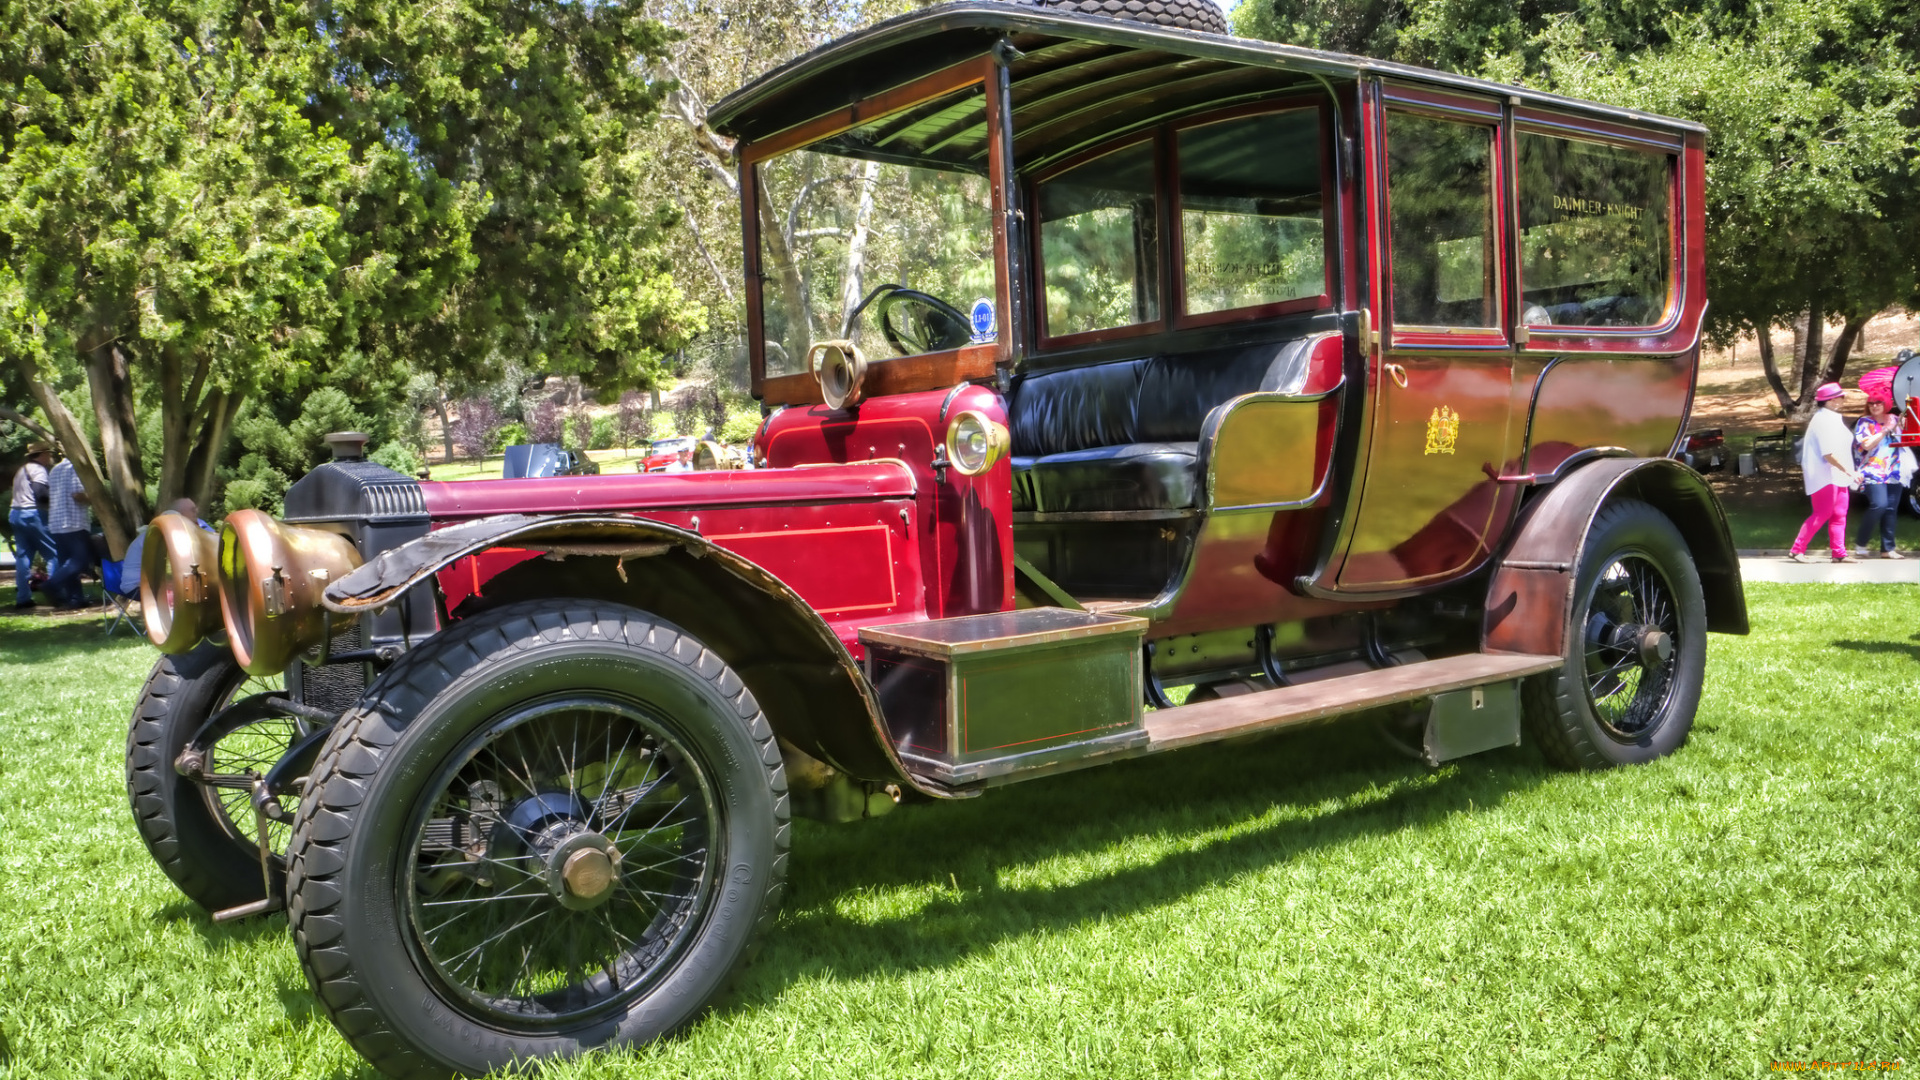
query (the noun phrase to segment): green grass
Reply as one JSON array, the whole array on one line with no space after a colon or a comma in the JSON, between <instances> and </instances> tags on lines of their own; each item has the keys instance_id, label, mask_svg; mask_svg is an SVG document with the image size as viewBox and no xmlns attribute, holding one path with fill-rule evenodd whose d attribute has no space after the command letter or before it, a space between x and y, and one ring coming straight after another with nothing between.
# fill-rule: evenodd
<instances>
[{"instance_id":1,"label":"green grass","mask_svg":"<svg viewBox=\"0 0 1920 1080\"><path fill-rule=\"evenodd\" d=\"M1712 637L1707 690L1691 744L1655 765L1592 775L1553 772L1528 748L1500 751L1429 771L1386 753L1362 731L1334 727L1245 746L1204 748L1007 789L967 803L909 807L872 823L797 828L789 894L777 931L735 992L681 1039L551 1070L562 1077L950 1077L1757 1076L1774 1060L1904 1059L1915 1043L1920 964L1914 933L1920 862L1920 729L1911 697L1920 668L1920 593L1906 587L1753 585L1751 638ZM127 712L153 654L142 644L100 638L98 625L0 618L0 1014L12 1077L354 1077L364 1072L311 999L279 917L219 928L177 896L138 843L126 809L121 762Z\"/></svg>"}]
</instances>

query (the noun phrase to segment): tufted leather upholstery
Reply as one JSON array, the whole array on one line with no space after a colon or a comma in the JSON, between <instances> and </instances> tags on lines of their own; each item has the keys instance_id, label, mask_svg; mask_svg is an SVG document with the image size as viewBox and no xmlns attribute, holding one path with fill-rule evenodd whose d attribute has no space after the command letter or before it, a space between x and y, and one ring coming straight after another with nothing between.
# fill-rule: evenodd
<instances>
[{"instance_id":1,"label":"tufted leather upholstery","mask_svg":"<svg viewBox=\"0 0 1920 1080\"><path fill-rule=\"evenodd\" d=\"M1017 380L1009 396L1015 509L1060 512L1179 509L1197 506L1201 498L1197 440L1209 412L1232 397L1258 391L1297 392L1307 376L1309 338L1228 350L1124 361L1030 375Z\"/></svg>"}]
</instances>

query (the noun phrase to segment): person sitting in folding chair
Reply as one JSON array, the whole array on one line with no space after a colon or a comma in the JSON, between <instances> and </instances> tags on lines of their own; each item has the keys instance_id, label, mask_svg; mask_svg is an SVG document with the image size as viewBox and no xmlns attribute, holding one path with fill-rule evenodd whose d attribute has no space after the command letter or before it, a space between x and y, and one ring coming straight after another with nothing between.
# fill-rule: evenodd
<instances>
[{"instance_id":1,"label":"person sitting in folding chair","mask_svg":"<svg viewBox=\"0 0 1920 1080\"><path fill-rule=\"evenodd\" d=\"M120 561L101 560L101 575L105 606L107 610L106 633L109 638L119 626L124 625L136 635L143 633L143 628L132 620L131 607L140 599L140 563L148 527L142 525Z\"/></svg>"}]
</instances>

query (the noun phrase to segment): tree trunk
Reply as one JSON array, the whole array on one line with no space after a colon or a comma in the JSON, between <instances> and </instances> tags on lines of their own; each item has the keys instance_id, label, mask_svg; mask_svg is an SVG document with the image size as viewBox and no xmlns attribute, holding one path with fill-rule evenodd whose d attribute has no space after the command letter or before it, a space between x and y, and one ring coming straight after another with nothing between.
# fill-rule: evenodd
<instances>
[{"instance_id":1,"label":"tree trunk","mask_svg":"<svg viewBox=\"0 0 1920 1080\"><path fill-rule=\"evenodd\" d=\"M443 462L451 464L454 458L454 444L448 407L448 396L444 387L436 387L437 393L436 407L442 427L443 443Z\"/></svg>"},{"instance_id":2,"label":"tree trunk","mask_svg":"<svg viewBox=\"0 0 1920 1080\"><path fill-rule=\"evenodd\" d=\"M110 342L85 351L85 368L99 434L102 461L111 499L128 521L144 522L152 516L145 496L145 481L138 440L136 416L126 353L115 343Z\"/></svg>"},{"instance_id":3,"label":"tree trunk","mask_svg":"<svg viewBox=\"0 0 1920 1080\"><path fill-rule=\"evenodd\" d=\"M1786 386L1778 365L1771 338L1772 326L1760 326L1756 334L1756 340L1763 373L1778 402L1780 416L1792 416L1798 403Z\"/></svg>"},{"instance_id":4,"label":"tree trunk","mask_svg":"<svg viewBox=\"0 0 1920 1080\"><path fill-rule=\"evenodd\" d=\"M1866 325L1872 315L1847 318L1840 333L1835 339L1832 350L1821 377L1821 382L1840 382L1853 350L1860 344Z\"/></svg>"},{"instance_id":5,"label":"tree trunk","mask_svg":"<svg viewBox=\"0 0 1920 1080\"><path fill-rule=\"evenodd\" d=\"M125 515L117 501L112 498L101 468L76 418L40 376L36 362L28 355L19 360L28 390L48 418L59 441L65 449L107 539L110 554L115 560L122 557L136 529L135 520Z\"/></svg>"},{"instance_id":6,"label":"tree trunk","mask_svg":"<svg viewBox=\"0 0 1920 1080\"><path fill-rule=\"evenodd\" d=\"M223 456L238 413L245 399L238 391L221 390L209 393L203 415L194 434L194 442L183 473L182 493L193 500L200 517L207 518L217 475L218 464Z\"/></svg>"},{"instance_id":7,"label":"tree trunk","mask_svg":"<svg viewBox=\"0 0 1920 1080\"><path fill-rule=\"evenodd\" d=\"M852 235L848 242L841 302L841 335L858 343L858 327L850 325L850 321L863 296L865 260L879 166L878 162L868 161L861 177L861 191Z\"/></svg>"},{"instance_id":8,"label":"tree trunk","mask_svg":"<svg viewBox=\"0 0 1920 1080\"><path fill-rule=\"evenodd\" d=\"M24 428L37 435L40 439L51 442L57 439L55 433L23 414L4 405L0 405L0 419L5 419Z\"/></svg>"},{"instance_id":9,"label":"tree trunk","mask_svg":"<svg viewBox=\"0 0 1920 1080\"><path fill-rule=\"evenodd\" d=\"M1797 331L1795 360L1798 389L1798 401L1792 417L1795 423L1803 424L1808 422L1817 403L1813 394L1821 382L1820 375L1824 367L1824 336L1826 311L1822 302L1816 299L1808 309L1804 331Z\"/></svg>"}]
</instances>

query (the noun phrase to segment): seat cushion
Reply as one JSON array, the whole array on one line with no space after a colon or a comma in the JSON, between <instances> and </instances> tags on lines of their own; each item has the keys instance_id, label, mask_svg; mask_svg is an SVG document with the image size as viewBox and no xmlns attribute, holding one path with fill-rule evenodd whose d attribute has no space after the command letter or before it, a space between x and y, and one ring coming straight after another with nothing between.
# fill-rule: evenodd
<instances>
[{"instance_id":1,"label":"seat cushion","mask_svg":"<svg viewBox=\"0 0 1920 1080\"><path fill-rule=\"evenodd\" d=\"M1158 442L1110 446L1014 460L1015 508L1045 512L1134 511L1183 509L1198 505L1199 484L1196 442Z\"/></svg>"},{"instance_id":2,"label":"seat cushion","mask_svg":"<svg viewBox=\"0 0 1920 1080\"><path fill-rule=\"evenodd\" d=\"M1145 361L1133 360L1026 375L1016 382L1007 400L1013 455L1034 457L1135 442L1136 403Z\"/></svg>"}]
</instances>

